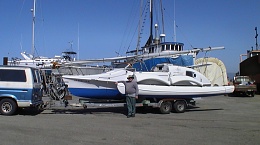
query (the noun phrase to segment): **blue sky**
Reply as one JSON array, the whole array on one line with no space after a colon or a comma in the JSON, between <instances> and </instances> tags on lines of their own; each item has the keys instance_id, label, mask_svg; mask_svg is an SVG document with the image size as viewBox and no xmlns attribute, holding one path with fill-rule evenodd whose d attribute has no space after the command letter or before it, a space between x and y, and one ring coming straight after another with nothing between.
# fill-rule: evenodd
<instances>
[{"instance_id":1,"label":"blue sky","mask_svg":"<svg viewBox=\"0 0 260 145\"><path fill-rule=\"evenodd\" d=\"M35 33L36 33L35 39L36 55L51 57L58 55L63 51L71 50L71 42L73 42L72 47L74 51L79 52L79 59L84 59L110 57L117 56L117 53L124 55L126 51L135 49L137 45L137 31L140 9L140 0L37 0ZM210 46L213 47L224 46L226 50L213 51L206 54L208 57L215 57L223 61L226 66L228 72L235 72L239 71L240 54L245 54L251 47L255 47L255 27L258 27L260 33L260 0L175 0L175 14L177 41L184 43L185 50L195 47L202 48ZM0 0L0 58L0 63L2 64L3 57L20 57L20 51L31 52L32 34L32 14L30 10L33 6L33 0ZM173 41L174 0L163 0L166 37L166 41ZM146 27L142 36L141 47L145 44L149 34L149 27ZM203 57L205 54L201 53L198 57Z\"/></svg>"}]
</instances>

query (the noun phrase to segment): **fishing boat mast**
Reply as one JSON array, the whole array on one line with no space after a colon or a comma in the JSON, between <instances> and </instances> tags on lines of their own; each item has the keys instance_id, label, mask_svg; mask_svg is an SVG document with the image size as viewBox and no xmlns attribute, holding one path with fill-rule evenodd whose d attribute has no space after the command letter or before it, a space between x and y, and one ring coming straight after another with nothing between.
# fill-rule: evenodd
<instances>
[{"instance_id":1,"label":"fishing boat mast","mask_svg":"<svg viewBox=\"0 0 260 145\"><path fill-rule=\"evenodd\" d=\"M153 0L150 0L150 31L149 44L147 45L151 45L153 40Z\"/></svg>"}]
</instances>

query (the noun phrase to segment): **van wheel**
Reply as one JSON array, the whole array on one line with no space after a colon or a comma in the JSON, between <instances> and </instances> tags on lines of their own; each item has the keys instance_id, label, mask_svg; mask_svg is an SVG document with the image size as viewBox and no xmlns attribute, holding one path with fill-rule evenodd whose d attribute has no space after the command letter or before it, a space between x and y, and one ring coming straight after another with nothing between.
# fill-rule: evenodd
<instances>
[{"instance_id":1,"label":"van wheel","mask_svg":"<svg viewBox=\"0 0 260 145\"><path fill-rule=\"evenodd\" d=\"M0 102L0 108L1 106L0 111L0 113L3 115L13 115L17 110L17 106L16 102L11 99L10 99L4 98L6 99L2 99Z\"/></svg>"},{"instance_id":2,"label":"van wheel","mask_svg":"<svg viewBox=\"0 0 260 145\"><path fill-rule=\"evenodd\" d=\"M187 107L187 105L185 101L182 101L178 100L180 101L176 101L173 106L174 106L174 108L176 113L184 113Z\"/></svg>"},{"instance_id":3,"label":"van wheel","mask_svg":"<svg viewBox=\"0 0 260 145\"><path fill-rule=\"evenodd\" d=\"M172 110L172 103L168 101L164 101L166 102L162 102L160 106L160 112L163 114L169 114Z\"/></svg>"}]
</instances>

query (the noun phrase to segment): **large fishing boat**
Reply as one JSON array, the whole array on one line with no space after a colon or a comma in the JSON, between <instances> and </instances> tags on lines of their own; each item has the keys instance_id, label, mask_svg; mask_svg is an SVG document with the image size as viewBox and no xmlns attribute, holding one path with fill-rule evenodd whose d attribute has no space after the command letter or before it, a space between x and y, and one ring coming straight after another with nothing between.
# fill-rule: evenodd
<instances>
[{"instance_id":1,"label":"large fishing boat","mask_svg":"<svg viewBox=\"0 0 260 145\"><path fill-rule=\"evenodd\" d=\"M257 85L257 91L260 92L260 50L258 50L258 46L257 39L258 35L257 31L257 27L255 27L256 35L255 34L256 44L256 49L254 50L249 50L248 49L247 54L243 54L247 57L245 60L242 60L242 56L244 55L239 56L241 57L240 68L240 75L244 76L248 76L252 79L254 80Z\"/></svg>"},{"instance_id":2,"label":"large fishing boat","mask_svg":"<svg viewBox=\"0 0 260 145\"><path fill-rule=\"evenodd\" d=\"M149 37L146 41L145 45L144 46L140 48L140 42L141 34L143 34L144 22L146 19L145 13L141 12L139 13L141 14L139 22L139 33L137 46L135 50L132 50L125 53L129 54L150 55L151 55L151 57L143 58L139 58L137 62L133 63L133 67L137 69L135 70L142 71L149 71L155 66L158 64L163 63L168 63L183 66L189 66L194 65L195 60L197 53L195 52L189 52L184 55L185 54L178 54L178 52L180 52L184 51L184 43L178 42L177 43L176 38L175 19L173 24L174 30L174 40L172 41L167 41L166 36L164 24L164 18L163 11L166 9L163 9L163 5L162 1L151 0L147 0L144 5L144 9L145 8L149 7L150 18L149 21L150 19L149 25L150 23ZM176 52L176 54L174 54L166 56L161 56L157 55L156 57L152 57L152 55L157 54L163 53L165 52L169 52L167 53ZM155 6L156 6L160 7L159 14L154 17L154 12ZM173 6L174 8L175 11L175 2Z\"/></svg>"}]
</instances>

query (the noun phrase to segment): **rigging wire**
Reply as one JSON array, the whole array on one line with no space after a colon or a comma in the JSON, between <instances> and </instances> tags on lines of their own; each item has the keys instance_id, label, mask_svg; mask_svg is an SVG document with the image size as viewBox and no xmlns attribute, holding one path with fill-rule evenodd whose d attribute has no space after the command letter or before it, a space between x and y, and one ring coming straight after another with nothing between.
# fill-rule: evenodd
<instances>
[{"instance_id":1,"label":"rigging wire","mask_svg":"<svg viewBox=\"0 0 260 145\"><path fill-rule=\"evenodd\" d=\"M128 27L131 31L130 27L131 29L130 25L131 27L130 22L134 23L132 22L134 21L130 19L132 18L136 18L133 16L132 16L135 11L134 9L135 7L134 3L133 3L130 14L131 15L128 20L126 28L123 34L123 37L120 45L119 48L118 52L115 52L119 55L122 48L123 42L124 44L127 39L128 39L129 35L130 34L126 35Z\"/></svg>"},{"instance_id":2,"label":"rigging wire","mask_svg":"<svg viewBox=\"0 0 260 145\"><path fill-rule=\"evenodd\" d=\"M16 21L15 26L13 30L14 30L15 33L17 31L17 27L19 23L18 22L20 21L21 17L25 2L25 0L23 0L21 8L19 12L19 14L17 18L17 23ZM13 44L14 39L10 39L11 41L11 43L9 44L13 45L14 43ZM20 48L22 49L21 45L22 45L20 41ZM10 53L11 52L8 52L8 56ZM8 50L13 51L11 49ZM22 38L22 33L21 36ZM11 46L11 48L12 48L12 47Z\"/></svg>"},{"instance_id":3,"label":"rigging wire","mask_svg":"<svg viewBox=\"0 0 260 145\"><path fill-rule=\"evenodd\" d=\"M176 23L176 26L175 26L179 31L180 33L183 37L188 43L192 49L194 48L190 41L189 40L184 33L179 27ZM174 19L173 21L172 19L169 14L169 12L168 14L166 10L165 13L166 11L166 15L169 19L170 21L171 19L173 24L174 24ZM172 37L171 37L171 38L175 39ZM170 25L172 26L171 23ZM165 8L164 9L165 11ZM169 21L169 23L170 23L170 22Z\"/></svg>"},{"instance_id":4,"label":"rigging wire","mask_svg":"<svg viewBox=\"0 0 260 145\"><path fill-rule=\"evenodd\" d=\"M44 47L40 50L46 50L45 47L45 32L44 21L43 10L41 0L39 4L39 5L41 13L39 14L41 14L40 19L42 23L41 22L42 26L41 24L41 29L39 30L43 30L40 32L44 33L41 35L43 35L42 40L43 38L42 42L43 41L42 47Z\"/></svg>"},{"instance_id":5,"label":"rigging wire","mask_svg":"<svg viewBox=\"0 0 260 145\"><path fill-rule=\"evenodd\" d=\"M136 25L136 27L133 35L132 36L131 40L130 40L128 48L127 48L126 52L128 52L131 44L133 40L136 35L136 33L138 30L138 25L140 24ZM144 17L144 20L146 19L147 15L148 6L146 6L150 4L148 3L150 2L146 3L146 5L145 5L141 16L140 17L144 16L143 15L144 14L145 14ZM146 21L143 21L143 22L140 33L141 33L140 36L140 39L142 37L141 34L143 34L142 31L143 33L144 28L143 30L145 22ZM137 41L141 41L139 43L142 41L140 40Z\"/></svg>"}]
</instances>

